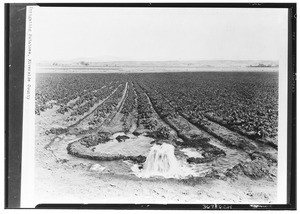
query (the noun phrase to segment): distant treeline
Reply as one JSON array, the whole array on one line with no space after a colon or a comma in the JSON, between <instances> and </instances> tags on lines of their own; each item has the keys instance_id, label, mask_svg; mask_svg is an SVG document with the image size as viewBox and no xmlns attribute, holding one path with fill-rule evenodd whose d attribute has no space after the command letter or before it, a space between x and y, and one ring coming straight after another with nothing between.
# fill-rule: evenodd
<instances>
[{"instance_id":1,"label":"distant treeline","mask_svg":"<svg viewBox=\"0 0 300 214\"><path fill-rule=\"evenodd\" d=\"M256 65L251 65L246 67L278 67L278 65L274 65L270 64L267 65L263 64L260 64Z\"/></svg>"}]
</instances>

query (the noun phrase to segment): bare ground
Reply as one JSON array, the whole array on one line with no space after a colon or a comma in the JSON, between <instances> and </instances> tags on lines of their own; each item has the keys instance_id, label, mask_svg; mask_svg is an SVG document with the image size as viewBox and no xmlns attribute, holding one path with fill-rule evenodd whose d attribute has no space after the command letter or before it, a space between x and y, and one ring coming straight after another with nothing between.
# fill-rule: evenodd
<instances>
[{"instance_id":1,"label":"bare ground","mask_svg":"<svg viewBox=\"0 0 300 214\"><path fill-rule=\"evenodd\" d=\"M54 124L63 124L63 117L57 116L54 109L50 109L36 117L36 141L35 192L39 203L121 203L231 203L269 203L276 202L276 180L263 179L255 180L245 176L239 175L233 179L229 178L217 178L213 176L208 176L198 179L187 179L183 180L169 179L145 179L139 178L132 174L129 166L123 161L96 161L79 158L69 155L66 149L68 145L72 140L76 140L76 136L68 135L62 135L55 138L50 146L45 148L55 135L45 135L45 131L53 127ZM91 166L98 164L107 167L103 172L91 171Z\"/></svg>"}]
</instances>

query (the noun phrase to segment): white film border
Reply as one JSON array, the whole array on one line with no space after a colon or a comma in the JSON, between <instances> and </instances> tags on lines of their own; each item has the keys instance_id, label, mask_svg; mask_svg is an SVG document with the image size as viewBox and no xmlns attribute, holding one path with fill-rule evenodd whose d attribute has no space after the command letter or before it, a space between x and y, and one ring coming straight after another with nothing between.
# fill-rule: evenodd
<instances>
[{"instance_id":1,"label":"white film border","mask_svg":"<svg viewBox=\"0 0 300 214\"><path fill-rule=\"evenodd\" d=\"M30 208L35 207L34 198L34 181L35 157L34 153L35 149L35 72L34 49L34 21L35 13L38 8L37 6L26 6L26 23L25 44L24 83L23 106L23 117L22 152L22 157L21 180L21 204L20 202L22 208Z\"/></svg>"}]
</instances>

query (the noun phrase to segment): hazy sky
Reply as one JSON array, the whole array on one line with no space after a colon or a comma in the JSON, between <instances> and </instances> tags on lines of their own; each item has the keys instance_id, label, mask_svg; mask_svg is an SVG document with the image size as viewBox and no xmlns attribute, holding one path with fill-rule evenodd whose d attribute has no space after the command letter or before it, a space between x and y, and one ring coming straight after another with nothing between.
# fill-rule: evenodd
<instances>
[{"instance_id":1,"label":"hazy sky","mask_svg":"<svg viewBox=\"0 0 300 214\"><path fill-rule=\"evenodd\" d=\"M90 58L102 60L218 60L279 60L279 50L282 46L284 34L287 34L286 24L287 10L281 9L244 9L170 8L53 8L39 8L34 15L34 32L33 37L36 56L38 60L65 60L83 58Z\"/></svg>"}]
</instances>

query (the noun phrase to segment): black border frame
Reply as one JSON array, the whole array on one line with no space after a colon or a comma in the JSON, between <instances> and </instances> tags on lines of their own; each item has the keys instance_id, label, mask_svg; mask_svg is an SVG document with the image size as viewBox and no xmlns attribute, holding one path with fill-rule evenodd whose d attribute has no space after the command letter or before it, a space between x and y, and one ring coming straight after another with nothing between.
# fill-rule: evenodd
<instances>
[{"instance_id":1,"label":"black border frame","mask_svg":"<svg viewBox=\"0 0 300 214\"><path fill-rule=\"evenodd\" d=\"M5 151L5 208L20 208L22 139L23 109L23 93L25 37L26 6L33 5L37 5L43 7L132 7L155 8L159 7L180 8L187 8L191 7L200 8L284 8L288 9L288 101L288 140L287 157L288 185L287 189L288 193L287 204L264 204L260 205L238 204L169 204L165 205L161 204L40 204L35 208L46 209L112 209L139 210L143 209L156 210L170 210L172 209L181 210L249 210L253 209L260 210L296 210L296 104L296 3L16 3L10 4L6 3L5 6L5 70L4 75L5 83L4 87L5 95L5 143L4 147Z\"/></svg>"}]
</instances>

